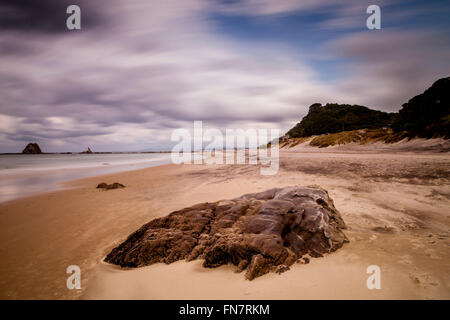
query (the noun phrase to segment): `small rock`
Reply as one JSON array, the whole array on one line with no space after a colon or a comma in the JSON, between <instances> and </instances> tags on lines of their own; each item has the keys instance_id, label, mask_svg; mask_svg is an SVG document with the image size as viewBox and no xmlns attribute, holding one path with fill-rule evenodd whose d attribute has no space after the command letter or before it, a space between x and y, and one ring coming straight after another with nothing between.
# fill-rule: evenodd
<instances>
[{"instance_id":1,"label":"small rock","mask_svg":"<svg viewBox=\"0 0 450 320\"><path fill-rule=\"evenodd\" d=\"M241 260L238 265L237 268L236 272L239 273L246 269L249 263L249 261L244 259L245 260Z\"/></svg>"},{"instance_id":2,"label":"small rock","mask_svg":"<svg viewBox=\"0 0 450 320\"><path fill-rule=\"evenodd\" d=\"M97 188L99 188L107 190L122 188L126 188L125 187L124 185L117 182L112 183L114 184L109 184L109 185L103 182L99 184L98 183Z\"/></svg>"},{"instance_id":3,"label":"small rock","mask_svg":"<svg viewBox=\"0 0 450 320\"><path fill-rule=\"evenodd\" d=\"M311 261L310 260L308 257L304 257L302 258L298 260L297 259L297 263L302 264L307 264Z\"/></svg>"},{"instance_id":4,"label":"small rock","mask_svg":"<svg viewBox=\"0 0 450 320\"><path fill-rule=\"evenodd\" d=\"M285 272L291 269L286 265L282 264L283 265L278 265L275 270L275 273L280 274Z\"/></svg>"},{"instance_id":5,"label":"small rock","mask_svg":"<svg viewBox=\"0 0 450 320\"><path fill-rule=\"evenodd\" d=\"M115 189L122 188L126 187L124 185L117 182L114 182L114 183L107 186L106 189Z\"/></svg>"},{"instance_id":6,"label":"small rock","mask_svg":"<svg viewBox=\"0 0 450 320\"><path fill-rule=\"evenodd\" d=\"M248 280L252 280L255 278L265 274L265 273L269 272L266 265L268 264L265 258L260 254L256 255L254 255L250 264L247 270L246 277Z\"/></svg>"}]
</instances>

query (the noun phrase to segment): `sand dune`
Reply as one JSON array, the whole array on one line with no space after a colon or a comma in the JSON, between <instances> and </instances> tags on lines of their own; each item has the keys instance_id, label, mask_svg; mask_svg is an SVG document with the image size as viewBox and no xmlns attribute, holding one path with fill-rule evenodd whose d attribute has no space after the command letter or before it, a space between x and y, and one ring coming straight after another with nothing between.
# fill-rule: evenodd
<instances>
[{"instance_id":1,"label":"sand dune","mask_svg":"<svg viewBox=\"0 0 450 320\"><path fill-rule=\"evenodd\" d=\"M321 148L309 145L314 136L310 138L302 138L297 141L294 139L281 145L284 152L321 152L328 153L332 152L337 153L353 153L357 152L372 153L388 152L390 153L403 152L401 153L410 152L434 152L450 152L450 142L448 139L440 138L427 139L419 138L415 138L410 140L406 139L392 143L386 143L381 141L375 142L371 142L363 144L355 142L349 143L332 145L325 148Z\"/></svg>"}]
</instances>

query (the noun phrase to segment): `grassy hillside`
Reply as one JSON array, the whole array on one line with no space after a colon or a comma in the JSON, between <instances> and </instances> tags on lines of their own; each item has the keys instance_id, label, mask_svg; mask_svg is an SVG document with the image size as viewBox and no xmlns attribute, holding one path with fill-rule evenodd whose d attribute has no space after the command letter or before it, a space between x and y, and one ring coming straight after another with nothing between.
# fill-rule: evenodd
<instances>
[{"instance_id":1,"label":"grassy hillside","mask_svg":"<svg viewBox=\"0 0 450 320\"><path fill-rule=\"evenodd\" d=\"M280 143L280 148L291 148L305 142L309 141L309 145L321 148L336 145L352 143L366 144L381 141L387 143L397 142L408 137L407 132L395 132L391 129L359 129L361 130L344 131L336 133L319 135L318 136L297 138L292 138L285 140Z\"/></svg>"}]
</instances>

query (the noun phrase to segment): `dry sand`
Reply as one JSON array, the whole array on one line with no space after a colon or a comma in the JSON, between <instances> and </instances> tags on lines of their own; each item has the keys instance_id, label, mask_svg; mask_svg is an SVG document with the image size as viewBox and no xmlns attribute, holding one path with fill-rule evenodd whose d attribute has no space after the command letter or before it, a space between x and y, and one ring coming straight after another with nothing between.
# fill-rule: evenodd
<instances>
[{"instance_id":1,"label":"dry sand","mask_svg":"<svg viewBox=\"0 0 450 320\"><path fill-rule=\"evenodd\" d=\"M73 181L69 185L71 189L47 193L0 204L0 299L70 299L74 298L95 299L115 298L156 299L439 299L450 299L450 154L400 153L329 153L321 152L282 152L279 174L272 176L260 176L258 166L233 165L222 166L188 165L169 165ZM351 242L336 252L321 258L315 258L307 265L296 264L283 274L268 274L251 281L244 280L244 274L235 274L233 266L225 266L215 269L203 269L200 261L189 262L181 261L169 265L157 264L144 268L125 270L102 263L102 258L113 248L144 223L195 203L236 197L246 193L291 185L318 185L328 190L348 226L346 233ZM66 268L70 265L81 266L82 290L71 290L66 289ZM366 267L377 264L381 269L381 290L368 290L366 286ZM126 185L125 189L99 191L94 186L103 181L110 183L117 181Z\"/></svg>"},{"instance_id":2,"label":"dry sand","mask_svg":"<svg viewBox=\"0 0 450 320\"><path fill-rule=\"evenodd\" d=\"M363 144L354 142L329 146L325 148L320 148L309 145L314 136L296 145L294 142L290 143L282 149L286 152L305 152L309 153L311 152L316 153L320 152L329 153L331 152L336 153L358 153L362 152L367 153L381 153L418 152L424 153L434 152L432 153L450 152L450 139L438 138L427 139L421 138L415 138L410 140L406 139L393 143L385 143L381 141ZM291 148L290 145L294 145Z\"/></svg>"}]
</instances>

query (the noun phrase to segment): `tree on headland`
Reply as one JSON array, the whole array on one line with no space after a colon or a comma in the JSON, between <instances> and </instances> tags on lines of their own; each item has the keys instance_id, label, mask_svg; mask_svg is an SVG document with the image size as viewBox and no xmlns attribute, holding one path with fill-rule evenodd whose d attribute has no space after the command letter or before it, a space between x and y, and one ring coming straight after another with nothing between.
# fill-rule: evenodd
<instances>
[{"instance_id":1,"label":"tree on headland","mask_svg":"<svg viewBox=\"0 0 450 320\"><path fill-rule=\"evenodd\" d=\"M290 138L299 138L331 133L364 129L371 129L392 128L394 132L405 134L408 138L419 137L427 138L438 137L450 138L450 76L436 81L432 86L423 93L414 97L404 104L398 113L388 113L370 109L365 106L329 103L323 106L319 103L315 103L309 107L309 112L304 118L286 133Z\"/></svg>"},{"instance_id":2,"label":"tree on headland","mask_svg":"<svg viewBox=\"0 0 450 320\"><path fill-rule=\"evenodd\" d=\"M428 88L425 92L414 97L404 104L399 112L397 120L393 124L394 131L407 131L410 137L418 137L429 138L441 136L441 137L450 138L450 77L437 80L429 89Z\"/></svg>"},{"instance_id":3,"label":"tree on headland","mask_svg":"<svg viewBox=\"0 0 450 320\"><path fill-rule=\"evenodd\" d=\"M370 129L388 126L393 122L394 115L389 113L373 110L366 107L358 105L336 104L327 104L323 106L318 102L310 106L308 114L294 127L286 133L291 137L295 138L308 137L314 135L339 132L347 130Z\"/></svg>"}]
</instances>

